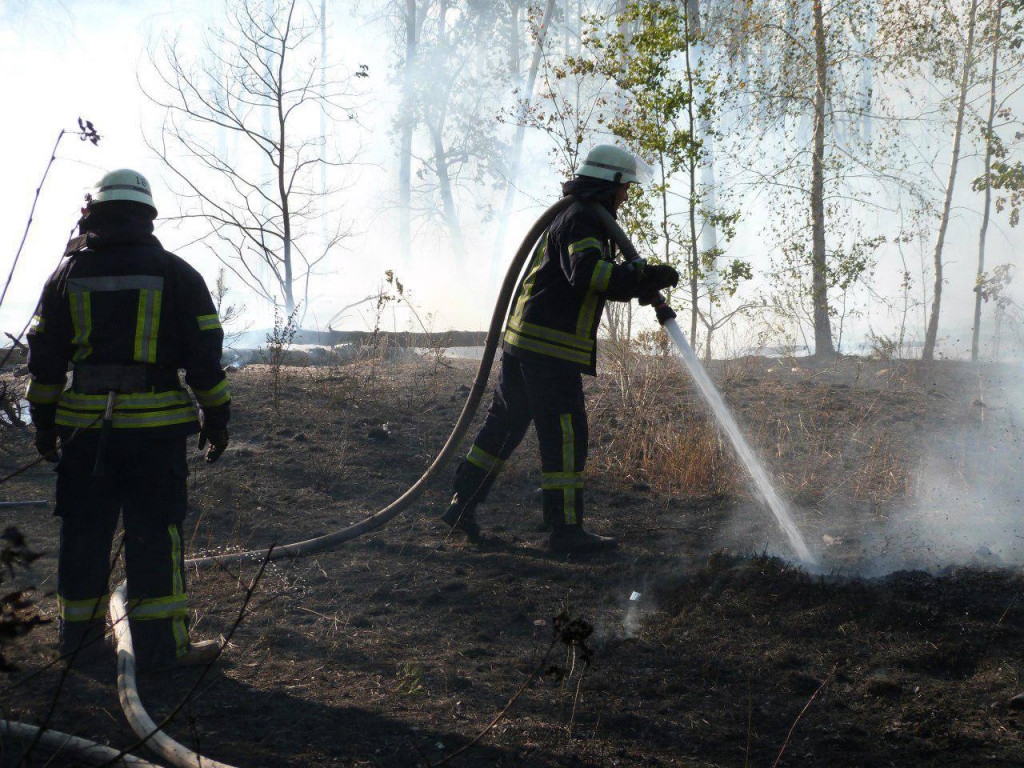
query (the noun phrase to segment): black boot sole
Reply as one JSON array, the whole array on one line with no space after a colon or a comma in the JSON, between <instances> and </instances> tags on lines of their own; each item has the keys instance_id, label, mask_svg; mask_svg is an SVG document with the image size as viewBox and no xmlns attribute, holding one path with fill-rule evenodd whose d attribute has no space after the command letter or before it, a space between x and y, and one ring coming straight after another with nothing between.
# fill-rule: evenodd
<instances>
[{"instance_id":1,"label":"black boot sole","mask_svg":"<svg viewBox=\"0 0 1024 768\"><path fill-rule=\"evenodd\" d=\"M450 510L440 517L440 520L453 530L459 531L466 535L470 541L479 541L482 537L481 529L477 523L464 512L458 514L452 515Z\"/></svg>"},{"instance_id":2,"label":"black boot sole","mask_svg":"<svg viewBox=\"0 0 1024 768\"><path fill-rule=\"evenodd\" d=\"M618 543L615 542L610 544L604 545L577 546L550 544L548 546L548 550L551 554L559 556L572 555L589 555L614 552L618 549Z\"/></svg>"}]
</instances>

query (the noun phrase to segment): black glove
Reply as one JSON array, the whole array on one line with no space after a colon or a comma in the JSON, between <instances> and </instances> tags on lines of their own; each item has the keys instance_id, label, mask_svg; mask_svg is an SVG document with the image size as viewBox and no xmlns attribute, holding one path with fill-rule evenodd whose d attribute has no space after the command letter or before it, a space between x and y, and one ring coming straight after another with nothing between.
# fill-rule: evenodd
<instances>
[{"instance_id":1,"label":"black glove","mask_svg":"<svg viewBox=\"0 0 1024 768\"><path fill-rule=\"evenodd\" d=\"M661 264L648 264L644 272L640 287L639 296L648 296L666 288L675 287L679 280L679 273L672 267Z\"/></svg>"},{"instance_id":2,"label":"black glove","mask_svg":"<svg viewBox=\"0 0 1024 768\"><path fill-rule=\"evenodd\" d=\"M646 290L637 296L638 304L641 306L648 306L653 305L656 300L659 292L655 290Z\"/></svg>"},{"instance_id":3,"label":"black glove","mask_svg":"<svg viewBox=\"0 0 1024 768\"><path fill-rule=\"evenodd\" d=\"M47 461L53 463L57 462L59 458L57 451L57 434L55 430L51 429L37 429L35 433L34 440L35 447L38 453Z\"/></svg>"},{"instance_id":4,"label":"black glove","mask_svg":"<svg viewBox=\"0 0 1024 768\"><path fill-rule=\"evenodd\" d=\"M229 443L229 434L226 428L221 429L207 428L203 427L200 432L198 446L199 451L203 450L208 441L210 447L206 455L206 462L210 464L214 463L225 451Z\"/></svg>"}]
</instances>

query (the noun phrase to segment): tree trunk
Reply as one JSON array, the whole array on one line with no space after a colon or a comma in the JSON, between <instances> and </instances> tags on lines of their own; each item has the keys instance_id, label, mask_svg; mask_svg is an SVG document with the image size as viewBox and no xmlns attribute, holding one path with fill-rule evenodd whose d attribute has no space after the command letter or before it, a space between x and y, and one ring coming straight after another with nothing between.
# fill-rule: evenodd
<instances>
[{"instance_id":1,"label":"tree trunk","mask_svg":"<svg viewBox=\"0 0 1024 768\"><path fill-rule=\"evenodd\" d=\"M813 0L813 10L815 53L815 76L812 169L810 200L812 227L812 297L815 345L814 356L819 359L830 359L836 354L833 344L827 288L827 272L824 200L824 174L828 60L827 56L823 15L821 0Z\"/></svg>"},{"instance_id":2,"label":"tree trunk","mask_svg":"<svg viewBox=\"0 0 1024 768\"><path fill-rule=\"evenodd\" d=\"M737 70L737 81L745 85L740 90L739 102L740 106L738 120L741 124L747 117L750 106L749 84L750 72L750 46L747 31L750 25L750 4L746 2L739 2L738 19L734 16L730 21L730 35L739 40L733 43Z\"/></svg>"},{"instance_id":3,"label":"tree trunk","mask_svg":"<svg viewBox=\"0 0 1024 768\"><path fill-rule=\"evenodd\" d=\"M399 236L400 258L409 259L411 252L411 220L412 146L415 123L414 114L414 76L417 42L416 0L406 0L406 51L403 82L403 93L399 167Z\"/></svg>"},{"instance_id":4,"label":"tree trunk","mask_svg":"<svg viewBox=\"0 0 1024 768\"><path fill-rule=\"evenodd\" d=\"M874 4L869 3L867 11L868 15L866 26L866 38L864 42L864 53L861 64L860 107L862 113L859 120L861 141L869 145L872 137L872 116L871 112L873 97L873 74L875 59L873 50L877 32L877 27Z\"/></svg>"},{"instance_id":5,"label":"tree trunk","mask_svg":"<svg viewBox=\"0 0 1024 768\"><path fill-rule=\"evenodd\" d=\"M465 247L457 210L454 200L448 170L447 155L443 140L443 131L445 120L443 109L436 125L431 125L431 132L435 167L445 220L452 242L452 247L459 265L463 265L465 260Z\"/></svg>"},{"instance_id":6,"label":"tree trunk","mask_svg":"<svg viewBox=\"0 0 1024 768\"><path fill-rule=\"evenodd\" d=\"M503 258L503 249L515 196L525 130L525 119L531 100L543 52L544 41L551 22L555 0L547 0L526 83L521 93L522 105L518 112L518 119L511 152L505 198L499 221L498 237L496 241L492 271Z\"/></svg>"},{"instance_id":7,"label":"tree trunk","mask_svg":"<svg viewBox=\"0 0 1024 768\"><path fill-rule=\"evenodd\" d=\"M701 204L706 213L700 233L701 250L705 253L718 253L717 229L711 217L715 210L715 204L714 137L710 118L702 112L698 112L697 121L697 137L701 142L703 153L700 165L701 188L700 195ZM688 27L697 39L692 46L698 72L704 67L704 57L705 45L703 37L703 19L701 15L699 0L687 0ZM704 283L711 289L716 283L717 257L709 265L703 276ZM693 88L691 83L689 88L692 98Z\"/></svg>"},{"instance_id":8,"label":"tree trunk","mask_svg":"<svg viewBox=\"0 0 1024 768\"><path fill-rule=\"evenodd\" d=\"M699 315L699 281L701 277L700 260L696 222L697 215L698 195L696 176L698 160L696 153L689 153L688 158L688 172L690 187L688 205L688 220L690 233L689 264L690 304L690 344L693 349L697 349L697 327ZM691 137L695 137L697 128L694 110L694 99L693 76L690 57L691 23L691 9L696 4L695 0L687 0L683 7L684 35L686 42L686 49L684 53L684 61L688 95L687 112L688 123L687 127ZM663 215L667 230L667 211L663 211Z\"/></svg>"},{"instance_id":9,"label":"tree trunk","mask_svg":"<svg viewBox=\"0 0 1024 768\"><path fill-rule=\"evenodd\" d=\"M978 0L971 0L968 24L968 35L964 58L952 152L943 208L934 253L934 278L933 297L922 356L925 361L933 361L937 339L943 282L943 249L949 220L953 194L958 167L967 95L970 79L977 12Z\"/></svg>"},{"instance_id":10,"label":"tree trunk","mask_svg":"<svg viewBox=\"0 0 1024 768\"><path fill-rule=\"evenodd\" d=\"M510 0L510 14L511 24L509 34L508 65L512 81L517 89L521 86L522 79L521 74L521 49L520 26L520 13L521 7L518 0Z\"/></svg>"},{"instance_id":11,"label":"tree trunk","mask_svg":"<svg viewBox=\"0 0 1024 768\"><path fill-rule=\"evenodd\" d=\"M985 186L985 198L982 222L979 237L977 279L975 289L975 300L971 355L972 362L977 362L979 358L979 347L982 306L983 301L980 286L985 270L985 252L991 205L991 163L993 151L992 137L995 113L997 108L997 96L996 92L1001 25L1002 0L990 0L995 7L990 84L990 102L985 135L986 147L984 172Z\"/></svg>"},{"instance_id":12,"label":"tree trunk","mask_svg":"<svg viewBox=\"0 0 1024 768\"><path fill-rule=\"evenodd\" d=\"M284 77L286 56L288 51L287 43L282 41L277 65L275 101L277 125L278 149L276 168L279 202L281 207L283 251L283 295L285 302L286 313L290 317L295 309L294 290L294 276L292 260L292 227L290 207L290 195L286 176L287 116L284 105L285 95ZM292 19L289 11L289 26Z\"/></svg>"},{"instance_id":13,"label":"tree trunk","mask_svg":"<svg viewBox=\"0 0 1024 768\"><path fill-rule=\"evenodd\" d=\"M320 16L321 34L320 89L321 104L326 102L327 66L327 0L321 0ZM327 173L326 110L321 107L320 112L321 163L320 176L321 194L326 198L328 186ZM321 208L321 249L326 252L329 241L327 216Z\"/></svg>"}]
</instances>

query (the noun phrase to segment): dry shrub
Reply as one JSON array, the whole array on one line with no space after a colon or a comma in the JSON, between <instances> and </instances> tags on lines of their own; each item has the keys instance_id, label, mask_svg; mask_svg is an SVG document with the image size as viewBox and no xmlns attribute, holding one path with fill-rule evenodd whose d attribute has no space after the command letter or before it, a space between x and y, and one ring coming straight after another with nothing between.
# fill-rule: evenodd
<instances>
[{"instance_id":1,"label":"dry shrub","mask_svg":"<svg viewBox=\"0 0 1024 768\"><path fill-rule=\"evenodd\" d=\"M890 382L874 393L841 382L830 382L792 373L784 362L772 363L783 371L767 378L764 359L742 358L727 363L719 361L713 366L713 375L743 431L783 496L802 504L816 505L829 498L846 498L880 506L905 500L910 495L916 450L893 425L903 423L922 407L901 394L898 400L887 394ZM645 338L631 344L607 344L602 351L608 366L601 386L595 387L592 426L593 464L598 471L634 483L645 483L660 491L690 495L749 494L749 480L688 378L657 339Z\"/></svg>"},{"instance_id":2,"label":"dry shrub","mask_svg":"<svg viewBox=\"0 0 1024 768\"><path fill-rule=\"evenodd\" d=\"M874 437L866 447L861 459L861 463L853 477L852 484L852 494L854 498L879 503L907 497L911 491L912 479L910 468L907 463L906 451L899 441L885 434L879 434Z\"/></svg>"},{"instance_id":3,"label":"dry shrub","mask_svg":"<svg viewBox=\"0 0 1024 768\"><path fill-rule=\"evenodd\" d=\"M592 465L603 474L617 476L630 483L644 483L666 493L719 494L733 490L734 464L715 427L696 404L666 346L656 337L644 337L637 341L608 344L604 354L609 364L611 385L601 389L592 409Z\"/></svg>"}]
</instances>

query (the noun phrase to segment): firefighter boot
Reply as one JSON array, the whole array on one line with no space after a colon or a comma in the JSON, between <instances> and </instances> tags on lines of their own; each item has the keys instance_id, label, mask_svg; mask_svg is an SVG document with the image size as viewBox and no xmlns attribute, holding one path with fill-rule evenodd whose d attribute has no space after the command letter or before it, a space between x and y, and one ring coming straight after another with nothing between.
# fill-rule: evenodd
<instances>
[{"instance_id":1,"label":"firefighter boot","mask_svg":"<svg viewBox=\"0 0 1024 768\"><path fill-rule=\"evenodd\" d=\"M460 493L456 492L453 496L449 509L441 516L441 520L451 528L463 532L472 542L481 538L481 529L475 518L476 503L463 501Z\"/></svg>"},{"instance_id":2,"label":"firefighter boot","mask_svg":"<svg viewBox=\"0 0 1024 768\"><path fill-rule=\"evenodd\" d=\"M216 640L207 640L190 642L187 650L181 655L170 661L147 663L143 660L137 659L137 663L144 671L157 673L173 671L186 666L206 666L215 662L226 645L226 639L222 636Z\"/></svg>"},{"instance_id":3,"label":"firefighter boot","mask_svg":"<svg viewBox=\"0 0 1024 768\"><path fill-rule=\"evenodd\" d=\"M111 656L111 646L106 637L106 628L104 619L85 622L72 622L62 621L60 627L60 636L59 653L69 666L86 666Z\"/></svg>"},{"instance_id":4,"label":"firefighter boot","mask_svg":"<svg viewBox=\"0 0 1024 768\"><path fill-rule=\"evenodd\" d=\"M218 640L207 640L190 643L187 651L175 661L175 666L204 666L210 664L217 659L225 642L223 636Z\"/></svg>"},{"instance_id":5,"label":"firefighter boot","mask_svg":"<svg viewBox=\"0 0 1024 768\"><path fill-rule=\"evenodd\" d=\"M560 525L555 527L549 538L549 548L552 553L557 555L582 554L610 551L616 548L618 543L616 539L588 532L580 525Z\"/></svg>"}]
</instances>

